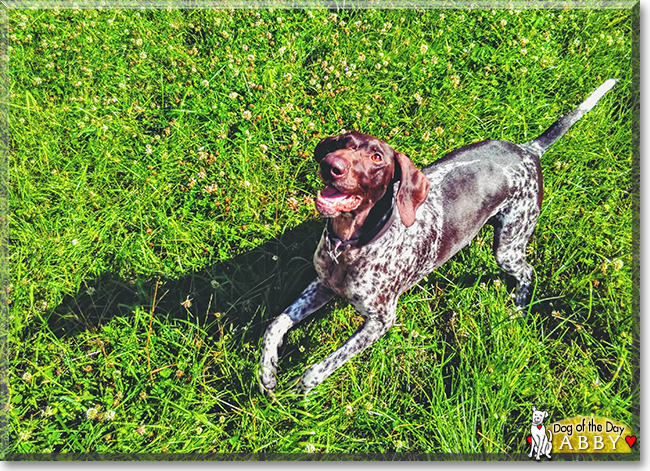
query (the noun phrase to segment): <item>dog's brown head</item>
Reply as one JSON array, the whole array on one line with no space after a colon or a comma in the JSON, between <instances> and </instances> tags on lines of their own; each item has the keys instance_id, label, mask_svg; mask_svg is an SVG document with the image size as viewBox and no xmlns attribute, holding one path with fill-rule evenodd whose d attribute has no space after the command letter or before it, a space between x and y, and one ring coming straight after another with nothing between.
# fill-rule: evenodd
<instances>
[{"instance_id":1,"label":"dog's brown head","mask_svg":"<svg viewBox=\"0 0 650 471\"><path fill-rule=\"evenodd\" d=\"M402 222L408 227L414 223L416 209L425 201L429 186L429 180L405 155L397 152L386 143L376 138L354 131L322 139L315 148L314 157L320 166L320 176L325 185L324 189L319 192L315 207L323 217L335 218L342 213L365 214L378 201L384 196L389 185L396 180L400 181L396 202Z\"/></svg>"}]
</instances>

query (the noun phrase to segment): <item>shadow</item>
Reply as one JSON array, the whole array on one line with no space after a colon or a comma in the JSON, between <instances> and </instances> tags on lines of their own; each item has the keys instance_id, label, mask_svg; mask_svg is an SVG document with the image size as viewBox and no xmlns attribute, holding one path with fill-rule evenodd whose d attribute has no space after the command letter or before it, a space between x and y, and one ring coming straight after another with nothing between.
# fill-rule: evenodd
<instances>
[{"instance_id":1,"label":"shadow","mask_svg":"<svg viewBox=\"0 0 650 471\"><path fill-rule=\"evenodd\" d=\"M218 328L244 329L241 342L252 342L255 346L269 321L293 302L316 275L313 267L312 258L322 232L323 222L319 220L310 220L247 252L176 279L136 277L132 279L124 279L113 273L108 273L85 283L86 287L74 296L67 296L54 311L48 322L53 333L60 338L77 334L87 330L91 331L107 323L116 316L133 316L137 308L149 313L155 300L155 316L170 319L187 319L193 315L218 320ZM190 307L182 305L188 300L192 303Z\"/></svg>"}]
</instances>

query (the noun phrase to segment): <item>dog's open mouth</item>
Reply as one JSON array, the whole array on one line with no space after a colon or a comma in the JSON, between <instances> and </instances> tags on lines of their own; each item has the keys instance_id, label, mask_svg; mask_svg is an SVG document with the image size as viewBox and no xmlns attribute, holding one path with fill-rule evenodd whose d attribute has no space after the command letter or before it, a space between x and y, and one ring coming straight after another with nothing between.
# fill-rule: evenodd
<instances>
[{"instance_id":1,"label":"dog's open mouth","mask_svg":"<svg viewBox=\"0 0 650 471\"><path fill-rule=\"evenodd\" d=\"M357 208L361 203L361 197L357 195L348 195L341 192L332 185L329 185L320 191L316 200L316 209L324 216L331 216L341 212L350 212Z\"/></svg>"}]
</instances>

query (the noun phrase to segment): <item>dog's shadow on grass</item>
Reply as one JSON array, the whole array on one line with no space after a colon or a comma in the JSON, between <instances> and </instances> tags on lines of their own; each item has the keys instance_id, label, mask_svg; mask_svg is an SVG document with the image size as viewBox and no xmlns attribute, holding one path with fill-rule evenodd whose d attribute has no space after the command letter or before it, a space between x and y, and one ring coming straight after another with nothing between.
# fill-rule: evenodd
<instances>
[{"instance_id":1,"label":"dog's shadow on grass","mask_svg":"<svg viewBox=\"0 0 650 471\"><path fill-rule=\"evenodd\" d=\"M126 279L111 273L87 281L77 295L66 297L49 319L49 328L59 337L73 336L83 331L96 331L116 317L132 318L138 309L149 315L153 306L153 315L167 323L175 319L187 320L206 328L208 335L218 337L218 331L237 332L237 341L230 344L236 356L245 343L256 348L266 326L271 320L297 299L300 293L316 276L312 261L323 227L321 220L310 220L251 250L198 271L189 273L177 279L168 279L153 277ZM254 374L247 371L246 376Z\"/></svg>"}]
</instances>

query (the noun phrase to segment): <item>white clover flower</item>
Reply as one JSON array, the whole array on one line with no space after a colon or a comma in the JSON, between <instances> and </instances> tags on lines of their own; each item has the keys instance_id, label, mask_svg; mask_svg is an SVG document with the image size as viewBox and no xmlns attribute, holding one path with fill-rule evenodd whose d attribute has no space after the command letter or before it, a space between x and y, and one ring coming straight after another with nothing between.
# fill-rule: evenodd
<instances>
[{"instance_id":1,"label":"white clover flower","mask_svg":"<svg viewBox=\"0 0 650 471\"><path fill-rule=\"evenodd\" d=\"M206 185L204 188L204 192L211 194L217 191L218 190L218 186L217 185L213 183L214 184Z\"/></svg>"},{"instance_id":2,"label":"white clover flower","mask_svg":"<svg viewBox=\"0 0 650 471\"><path fill-rule=\"evenodd\" d=\"M111 410L107 410L104 414L104 419L110 421L112 421L115 417L116 414L115 411Z\"/></svg>"},{"instance_id":3,"label":"white clover flower","mask_svg":"<svg viewBox=\"0 0 650 471\"><path fill-rule=\"evenodd\" d=\"M428 46L426 44L422 44L420 47L420 52L421 54L425 54L428 50Z\"/></svg>"},{"instance_id":4,"label":"white clover flower","mask_svg":"<svg viewBox=\"0 0 650 471\"><path fill-rule=\"evenodd\" d=\"M308 453L314 453L316 450L314 445L310 443L308 443L305 447L305 452Z\"/></svg>"},{"instance_id":5,"label":"white clover flower","mask_svg":"<svg viewBox=\"0 0 650 471\"><path fill-rule=\"evenodd\" d=\"M98 413L97 409L93 408L91 408L86 411L86 417L88 420L92 420L96 418Z\"/></svg>"}]
</instances>

